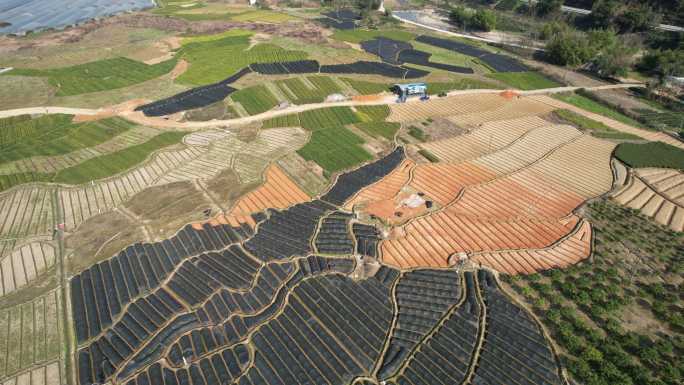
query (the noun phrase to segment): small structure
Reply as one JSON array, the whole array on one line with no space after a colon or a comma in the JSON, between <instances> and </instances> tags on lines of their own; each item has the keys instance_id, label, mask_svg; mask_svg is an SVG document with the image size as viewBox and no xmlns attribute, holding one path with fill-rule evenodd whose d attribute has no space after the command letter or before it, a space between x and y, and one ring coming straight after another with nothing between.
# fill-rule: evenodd
<instances>
[{"instance_id":1,"label":"small structure","mask_svg":"<svg viewBox=\"0 0 684 385\"><path fill-rule=\"evenodd\" d=\"M427 91L427 83L409 83L407 84L395 84L393 87L394 91L398 94L398 100L396 101L402 103L406 101L409 96L419 96L421 100L428 100L429 98Z\"/></svg>"}]
</instances>

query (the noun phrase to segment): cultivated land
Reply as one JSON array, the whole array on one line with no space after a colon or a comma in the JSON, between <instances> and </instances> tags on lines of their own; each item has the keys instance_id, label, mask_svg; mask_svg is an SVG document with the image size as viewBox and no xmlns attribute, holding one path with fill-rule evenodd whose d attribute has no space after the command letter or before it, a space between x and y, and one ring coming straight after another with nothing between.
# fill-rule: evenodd
<instances>
[{"instance_id":1,"label":"cultivated land","mask_svg":"<svg viewBox=\"0 0 684 385\"><path fill-rule=\"evenodd\" d=\"M682 350L681 247L684 218L684 143L667 132L657 131L585 95L619 93L636 84L597 84L583 91L551 79L524 60L495 48L400 24L376 14L378 27L366 30L355 11L299 8L256 9L221 1L164 0L156 9L21 38L0 37L0 66L14 68L0 75L0 312L0 383L16 385L85 385L105 383L133 385L290 384L366 385L640 383L677 384ZM427 82L431 99L400 104L389 89L394 83ZM671 115L652 117L674 125Z\"/></svg>"}]
</instances>

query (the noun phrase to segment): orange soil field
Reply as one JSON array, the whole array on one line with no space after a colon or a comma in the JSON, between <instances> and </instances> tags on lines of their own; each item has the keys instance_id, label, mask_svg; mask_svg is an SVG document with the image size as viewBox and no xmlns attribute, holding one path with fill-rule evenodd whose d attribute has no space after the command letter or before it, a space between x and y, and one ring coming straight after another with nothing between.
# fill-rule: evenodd
<instances>
[{"instance_id":1,"label":"orange soil field","mask_svg":"<svg viewBox=\"0 0 684 385\"><path fill-rule=\"evenodd\" d=\"M415 167L409 187L425 193L425 199L431 199L443 206L441 210L413 220L403 226L393 229L390 238L381 244L382 259L389 264L403 268L428 266L445 267L454 253L489 253L507 259L519 254L512 253L502 254L501 250L529 250L519 256L534 255L538 260L539 250L549 248L576 228L580 219L571 213L587 199L603 194L611 189L613 180L610 164L611 155L615 144L583 134L571 126L549 124L532 129L498 151L461 163L422 164ZM505 272L531 272L562 261L555 260L544 263L538 261L526 268L507 266ZM562 263L580 260L586 254L575 252ZM581 237L590 237L591 233L588 227Z\"/></svg>"},{"instance_id":2,"label":"orange soil field","mask_svg":"<svg viewBox=\"0 0 684 385\"><path fill-rule=\"evenodd\" d=\"M240 198L232 209L227 215L217 217L216 220L221 223L226 223L236 226L240 223L246 223L254 227L255 224L250 214L262 211L268 208L281 209L286 208L297 203L307 201L311 198L297 185L292 180L279 166L273 164L267 169L264 184L253 191Z\"/></svg>"},{"instance_id":3,"label":"orange soil field","mask_svg":"<svg viewBox=\"0 0 684 385\"><path fill-rule=\"evenodd\" d=\"M510 274L528 274L547 269L567 267L589 257L591 250L592 231L589 222L582 220L574 233L550 247L542 249L514 250L475 254L471 259L474 263Z\"/></svg>"}]
</instances>

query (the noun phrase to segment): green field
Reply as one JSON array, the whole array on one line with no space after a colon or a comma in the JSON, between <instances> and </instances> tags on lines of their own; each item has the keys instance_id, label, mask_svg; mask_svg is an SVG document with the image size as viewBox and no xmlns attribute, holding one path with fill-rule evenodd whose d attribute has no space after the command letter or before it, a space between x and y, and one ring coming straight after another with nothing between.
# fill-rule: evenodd
<instances>
[{"instance_id":1,"label":"green field","mask_svg":"<svg viewBox=\"0 0 684 385\"><path fill-rule=\"evenodd\" d=\"M293 78L275 81L275 83L291 102L298 105L305 104L318 103L323 102L328 95L340 92L340 89L337 85L331 78L323 76L312 76L305 79L310 85L305 83L303 79L299 78Z\"/></svg>"},{"instance_id":2,"label":"green field","mask_svg":"<svg viewBox=\"0 0 684 385\"><path fill-rule=\"evenodd\" d=\"M278 101L268 88L262 84L237 91L231 95L231 99L235 102L240 103L241 106L251 115L262 113L269 110L277 105Z\"/></svg>"},{"instance_id":3,"label":"green field","mask_svg":"<svg viewBox=\"0 0 684 385\"><path fill-rule=\"evenodd\" d=\"M609 127L602 123L586 117L569 110L560 109L562 110L553 111L559 118L572 124L585 131L590 131L593 136L606 139L627 140L640 140L643 138L632 134L620 132Z\"/></svg>"},{"instance_id":4,"label":"green field","mask_svg":"<svg viewBox=\"0 0 684 385\"><path fill-rule=\"evenodd\" d=\"M180 56L189 62L190 66L187 71L177 78L178 82L191 85L204 85L220 81L232 75L252 63L265 63L287 61L302 60L307 58L307 53L300 51L289 51L273 44L257 44L249 49L250 34L246 33L237 35L231 34L227 36L222 35L217 39L205 38L200 40L196 39L183 45L180 51Z\"/></svg>"},{"instance_id":5,"label":"green field","mask_svg":"<svg viewBox=\"0 0 684 385\"><path fill-rule=\"evenodd\" d=\"M120 118L113 118L84 123L71 123L72 115L45 115L34 119L26 117L9 118L0 120L0 164L36 156L50 156L66 154L76 150L100 144L135 127L135 124Z\"/></svg>"},{"instance_id":6,"label":"green field","mask_svg":"<svg viewBox=\"0 0 684 385\"><path fill-rule=\"evenodd\" d=\"M390 115L391 111L388 105L373 105L369 106L357 106L356 109L357 113L361 118L363 120L367 122L381 122L385 120Z\"/></svg>"},{"instance_id":7,"label":"green field","mask_svg":"<svg viewBox=\"0 0 684 385\"><path fill-rule=\"evenodd\" d=\"M81 184L95 180L109 177L127 170L142 162L154 152L160 149L180 142L182 138L186 133L182 132L166 132L156 136L141 144L129 147L123 150L89 159L75 166L61 170L56 173L27 173L4 175L0 175L0 192L7 189L20 184L34 182L52 182L68 184Z\"/></svg>"},{"instance_id":8,"label":"green field","mask_svg":"<svg viewBox=\"0 0 684 385\"><path fill-rule=\"evenodd\" d=\"M422 142L425 142L428 138L428 137L423 130L418 127L414 126L410 126L408 130L408 134L418 140Z\"/></svg>"},{"instance_id":9,"label":"green field","mask_svg":"<svg viewBox=\"0 0 684 385\"><path fill-rule=\"evenodd\" d=\"M177 60L173 59L154 65L149 65L126 58L120 58L101 60L79 65L68 67L43 70L29 69L14 69L6 74L35 77L46 77L50 85L58 90L56 96L69 96L122 88L156 78L168 73L175 67Z\"/></svg>"},{"instance_id":10,"label":"green field","mask_svg":"<svg viewBox=\"0 0 684 385\"><path fill-rule=\"evenodd\" d=\"M357 92L362 95L369 95L381 93L390 91L390 85L383 83L372 82L347 78L341 78L342 81L346 83L351 87Z\"/></svg>"},{"instance_id":11,"label":"green field","mask_svg":"<svg viewBox=\"0 0 684 385\"><path fill-rule=\"evenodd\" d=\"M502 82L514 88L522 90L531 90L549 88L561 87L562 85L552 80L537 72L500 72L498 73L493 73L485 75L488 77Z\"/></svg>"},{"instance_id":12,"label":"green field","mask_svg":"<svg viewBox=\"0 0 684 385\"><path fill-rule=\"evenodd\" d=\"M290 127L295 127L300 125L299 114L291 114L272 118L264 121L261 128L267 129L271 128Z\"/></svg>"},{"instance_id":13,"label":"green field","mask_svg":"<svg viewBox=\"0 0 684 385\"><path fill-rule=\"evenodd\" d=\"M348 107L331 107L302 112L299 115L299 119L302 127L313 131L330 127L347 125L361 122L363 120Z\"/></svg>"},{"instance_id":14,"label":"green field","mask_svg":"<svg viewBox=\"0 0 684 385\"><path fill-rule=\"evenodd\" d=\"M373 137L383 137L389 140L394 140L397 131L400 129L401 125L400 123L390 122L375 121L371 122L364 122L356 124L355 126L364 132Z\"/></svg>"},{"instance_id":15,"label":"green field","mask_svg":"<svg viewBox=\"0 0 684 385\"><path fill-rule=\"evenodd\" d=\"M443 92L448 92L454 90L483 89L500 89L501 87L491 82L484 81L477 79L464 78L456 81L446 82L428 82L428 93L431 95L437 95Z\"/></svg>"},{"instance_id":16,"label":"green field","mask_svg":"<svg viewBox=\"0 0 684 385\"><path fill-rule=\"evenodd\" d=\"M635 120L609 107L595 101L587 97L574 93L570 93L566 94L555 94L553 97L572 105L586 110L618 121L631 126L644 128L641 124Z\"/></svg>"},{"instance_id":17,"label":"green field","mask_svg":"<svg viewBox=\"0 0 684 385\"><path fill-rule=\"evenodd\" d=\"M398 29L380 30L352 29L354 30L337 30L333 33L332 38L338 40L354 43L358 43L378 37L383 37L400 41L411 41L417 36L410 32Z\"/></svg>"},{"instance_id":18,"label":"green field","mask_svg":"<svg viewBox=\"0 0 684 385\"><path fill-rule=\"evenodd\" d=\"M636 168L648 167L671 168L684 170L684 150L661 142L650 142L643 144L621 143L615 151L615 157L631 167Z\"/></svg>"},{"instance_id":19,"label":"green field","mask_svg":"<svg viewBox=\"0 0 684 385\"><path fill-rule=\"evenodd\" d=\"M314 130L310 140L304 147L297 151L304 159L314 161L319 165L329 174L353 167L363 162L370 161L373 157L361 145L364 141L349 130L341 126Z\"/></svg>"}]
</instances>

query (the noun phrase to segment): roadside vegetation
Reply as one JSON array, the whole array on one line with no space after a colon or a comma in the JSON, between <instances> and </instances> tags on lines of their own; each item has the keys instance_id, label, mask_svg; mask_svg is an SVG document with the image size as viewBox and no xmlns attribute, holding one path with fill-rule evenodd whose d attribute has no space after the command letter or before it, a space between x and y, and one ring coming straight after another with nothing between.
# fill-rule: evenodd
<instances>
[{"instance_id":1,"label":"roadside vegetation","mask_svg":"<svg viewBox=\"0 0 684 385\"><path fill-rule=\"evenodd\" d=\"M597 384L672 385L682 383L681 355L684 350L684 321L680 287L680 278L684 268L681 251L684 235L658 225L636 212L606 200L601 200L588 205L587 214L592 220L596 237L593 259L565 269L553 269L540 274L521 276L503 276L504 280L519 294L545 325L560 348L561 359L573 379L583 384Z\"/></svg>"},{"instance_id":2,"label":"roadside vegetation","mask_svg":"<svg viewBox=\"0 0 684 385\"><path fill-rule=\"evenodd\" d=\"M555 94L554 97L567 103L583 109L615 120L625 124L641 128L645 128L639 122L621 113L610 107L596 101L588 97L575 93L568 93L566 94Z\"/></svg>"},{"instance_id":3,"label":"roadside vegetation","mask_svg":"<svg viewBox=\"0 0 684 385\"><path fill-rule=\"evenodd\" d=\"M580 129L584 131L589 131L594 136L599 138L621 140L642 140L641 137L631 134L618 131L611 128L602 123L586 117L569 110L560 109L553 112L560 119L578 127Z\"/></svg>"},{"instance_id":4,"label":"roadside vegetation","mask_svg":"<svg viewBox=\"0 0 684 385\"><path fill-rule=\"evenodd\" d=\"M501 72L497 73L492 73L485 75L488 77L502 82L514 88L522 90L531 90L548 88L561 87L562 85L538 72Z\"/></svg>"}]
</instances>

